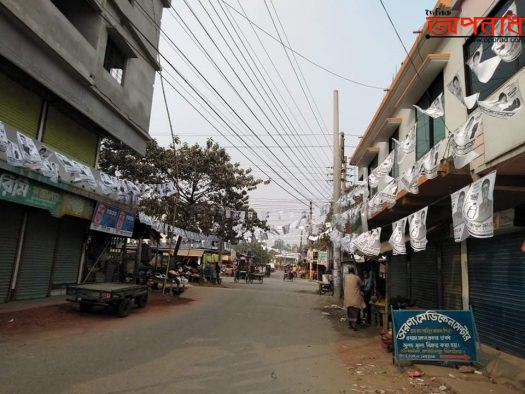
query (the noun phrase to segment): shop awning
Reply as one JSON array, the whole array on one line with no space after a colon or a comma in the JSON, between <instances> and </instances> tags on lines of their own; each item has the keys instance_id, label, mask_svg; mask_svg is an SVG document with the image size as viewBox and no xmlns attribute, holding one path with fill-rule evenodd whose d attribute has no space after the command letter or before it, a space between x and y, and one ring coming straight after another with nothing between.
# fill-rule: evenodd
<instances>
[{"instance_id":1,"label":"shop awning","mask_svg":"<svg viewBox=\"0 0 525 394\"><path fill-rule=\"evenodd\" d=\"M186 257L202 257L205 251L204 249L179 249L177 255L177 256Z\"/></svg>"}]
</instances>

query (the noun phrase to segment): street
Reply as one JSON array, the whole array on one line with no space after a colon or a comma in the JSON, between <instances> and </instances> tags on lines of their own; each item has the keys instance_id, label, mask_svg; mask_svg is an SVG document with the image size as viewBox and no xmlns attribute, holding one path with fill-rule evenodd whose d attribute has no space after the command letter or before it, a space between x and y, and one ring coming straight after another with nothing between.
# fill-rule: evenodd
<instances>
[{"instance_id":1,"label":"street","mask_svg":"<svg viewBox=\"0 0 525 394\"><path fill-rule=\"evenodd\" d=\"M314 293L314 285L301 281L283 283L278 273L260 285L234 284L226 279L229 288L202 287L189 289L182 297L194 300L187 304L155 312L142 314L135 310L126 320L110 316L101 324L79 328L75 325L57 330L5 336L1 341L3 358L0 362L2 392L33 392L36 386L42 392L257 392L337 392L352 385L344 364L337 354L337 346L340 336L319 309L320 297Z\"/></svg>"}]
</instances>

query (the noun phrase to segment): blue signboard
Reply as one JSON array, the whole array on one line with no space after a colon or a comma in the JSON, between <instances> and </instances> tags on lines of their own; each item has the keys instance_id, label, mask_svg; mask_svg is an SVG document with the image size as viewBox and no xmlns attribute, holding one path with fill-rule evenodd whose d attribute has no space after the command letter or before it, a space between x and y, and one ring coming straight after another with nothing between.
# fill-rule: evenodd
<instances>
[{"instance_id":1,"label":"blue signboard","mask_svg":"<svg viewBox=\"0 0 525 394\"><path fill-rule=\"evenodd\" d=\"M98 202L91 221L90 229L94 230L127 237L131 237L133 233L135 215L115 207L99 202Z\"/></svg>"},{"instance_id":2,"label":"blue signboard","mask_svg":"<svg viewBox=\"0 0 525 394\"><path fill-rule=\"evenodd\" d=\"M392 310L394 350L394 356L397 361L405 360L451 362L463 362L468 363L477 361L477 335L472 311L454 310Z\"/></svg>"}]
</instances>

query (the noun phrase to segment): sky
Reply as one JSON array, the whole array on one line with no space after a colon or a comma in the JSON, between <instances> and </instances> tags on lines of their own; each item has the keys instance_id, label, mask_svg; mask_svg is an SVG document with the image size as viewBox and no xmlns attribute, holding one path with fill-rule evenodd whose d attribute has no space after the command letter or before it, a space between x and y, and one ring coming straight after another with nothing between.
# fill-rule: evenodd
<instances>
[{"instance_id":1,"label":"sky","mask_svg":"<svg viewBox=\"0 0 525 394\"><path fill-rule=\"evenodd\" d=\"M331 183L333 112L333 90L339 90L340 130L345 133L345 155L350 156L373 115L393 77L406 55L389 22L379 0L272 0L233 0L179 0L172 0L173 9L164 9L160 48L166 96L174 132L183 142L203 144L210 137L226 148L233 160L252 170L257 177L273 180L250 194L251 204L264 219L269 211L269 224L279 226L299 220L311 200L314 208L314 222L319 216L319 208L330 200L332 187ZM433 7L435 0L382 0L406 45L409 49L425 19L425 10ZM149 133L162 145L167 145L172 141L159 77L157 75ZM276 25L284 43L287 37L291 48L307 58L338 74L374 87L364 87L337 77L284 49L275 30ZM290 243L299 243L300 229L279 237ZM217 129L211 126L174 88L178 90L200 110ZM210 109L186 84L186 79L216 112ZM271 38L249 22L243 12L255 24L276 38ZM223 117L224 123L217 117L216 113ZM189 63L199 70L200 76Z\"/></svg>"}]
</instances>

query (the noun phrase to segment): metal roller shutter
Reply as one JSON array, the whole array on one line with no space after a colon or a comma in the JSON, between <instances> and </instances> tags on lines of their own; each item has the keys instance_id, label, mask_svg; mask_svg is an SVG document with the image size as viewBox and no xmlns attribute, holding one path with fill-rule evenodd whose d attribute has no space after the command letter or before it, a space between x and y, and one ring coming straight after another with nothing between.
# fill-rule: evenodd
<instances>
[{"instance_id":1,"label":"metal roller shutter","mask_svg":"<svg viewBox=\"0 0 525 394\"><path fill-rule=\"evenodd\" d=\"M53 287L59 287L62 285L76 283L77 279L82 249L82 244L87 221L65 216L62 220L60 227L55 254L55 258L53 268Z\"/></svg>"},{"instance_id":2,"label":"metal roller shutter","mask_svg":"<svg viewBox=\"0 0 525 394\"><path fill-rule=\"evenodd\" d=\"M520 357L525 357L525 253L520 250L522 243L525 238L525 232L498 236L490 239L469 239L468 246L468 254L470 301L476 321L481 342Z\"/></svg>"},{"instance_id":3,"label":"metal roller shutter","mask_svg":"<svg viewBox=\"0 0 525 394\"><path fill-rule=\"evenodd\" d=\"M36 137L37 135L42 104L42 100L39 96L20 85L6 76L0 73L0 121L32 137Z\"/></svg>"},{"instance_id":4,"label":"metal roller shutter","mask_svg":"<svg viewBox=\"0 0 525 394\"><path fill-rule=\"evenodd\" d=\"M391 256L389 271L390 281L390 297L393 298L398 297L409 298L408 277L408 270L407 265L406 256L401 255Z\"/></svg>"},{"instance_id":5,"label":"metal roller shutter","mask_svg":"<svg viewBox=\"0 0 525 394\"><path fill-rule=\"evenodd\" d=\"M90 166L95 166L96 157L98 145L98 136L81 126L54 107L50 106L49 109L43 139L44 142L75 159L79 160Z\"/></svg>"},{"instance_id":6,"label":"metal roller shutter","mask_svg":"<svg viewBox=\"0 0 525 394\"><path fill-rule=\"evenodd\" d=\"M35 210L28 213L25 235L18 277L15 292L15 300L47 297L50 283L51 270L57 230L59 221L47 212L42 210Z\"/></svg>"},{"instance_id":7,"label":"metal roller shutter","mask_svg":"<svg viewBox=\"0 0 525 394\"><path fill-rule=\"evenodd\" d=\"M11 205L0 203L0 262L0 303L6 302L8 297L12 273L15 260L19 234L22 223L24 212L21 208Z\"/></svg>"},{"instance_id":8,"label":"metal roller shutter","mask_svg":"<svg viewBox=\"0 0 525 394\"><path fill-rule=\"evenodd\" d=\"M453 239L442 242L442 266L443 300L443 304L441 307L445 309L462 309L462 285L461 262L461 243L455 243Z\"/></svg>"},{"instance_id":9,"label":"metal roller shutter","mask_svg":"<svg viewBox=\"0 0 525 394\"><path fill-rule=\"evenodd\" d=\"M411 299L417 307L431 309L438 307L438 280L437 257L436 249L435 245L429 242L425 251L412 253L410 264L411 276Z\"/></svg>"}]
</instances>

